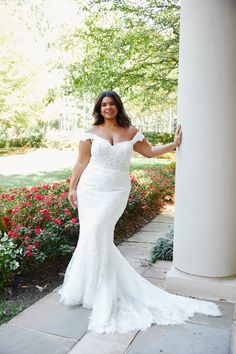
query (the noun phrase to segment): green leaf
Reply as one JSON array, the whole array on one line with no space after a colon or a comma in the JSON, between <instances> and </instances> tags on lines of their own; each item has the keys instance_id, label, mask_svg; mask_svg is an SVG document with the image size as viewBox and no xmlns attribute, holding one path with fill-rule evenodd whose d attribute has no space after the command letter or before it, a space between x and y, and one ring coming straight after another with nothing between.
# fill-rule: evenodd
<instances>
[{"instance_id":1,"label":"green leaf","mask_svg":"<svg viewBox=\"0 0 236 354\"><path fill-rule=\"evenodd\" d=\"M8 240L8 236L5 234L1 239L2 242L4 242Z\"/></svg>"}]
</instances>

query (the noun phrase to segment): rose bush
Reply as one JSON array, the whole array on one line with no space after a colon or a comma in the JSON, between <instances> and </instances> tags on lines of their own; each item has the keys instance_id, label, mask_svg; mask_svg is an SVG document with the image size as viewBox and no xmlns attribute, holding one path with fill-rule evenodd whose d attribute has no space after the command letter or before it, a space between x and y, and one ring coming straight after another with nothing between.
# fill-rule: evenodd
<instances>
[{"instance_id":1,"label":"rose bush","mask_svg":"<svg viewBox=\"0 0 236 354\"><path fill-rule=\"evenodd\" d=\"M27 188L12 189L5 193L0 194L1 205L0 222L0 228L2 235L6 232L8 236L12 241L17 249L22 249L20 265L20 269L31 269L49 260L53 260L60 256L72 254L75 249L78 240L79 228L78 213L71 208L67 199L70 179L70 178L59 182L57 181L50 185L42 183L38 186ZM118 222L122 225L122 217L126 224L130 220L136 220L143 212L173 198L174 192L174 171L167 168L151 168L133 171L131 177L132 186L126 209L123 215ZM136 219L127 217L136 215Z\"/></svg>"},{"instance_id":2,"label":"rose bush","mask_svg":"<svg viewBox=\"0 0 236 354\"><path fill-rule=\"evenodd\" d=\"M69 179L59 182L55 182L51 185L41 183L41 186L34 186L30 188L11 189L8 193L2 193L0 197L2 205L2 223L9 236L13 239L16 245L23 248L23 258L22 266L28 267L32 267L34 263L42 263L48 259L52 259L60 255L71 253L74 249L78 233L79 224L77 216L75 211L69 207L67 199L69 182Z\"/></svg>"}]
</instances>

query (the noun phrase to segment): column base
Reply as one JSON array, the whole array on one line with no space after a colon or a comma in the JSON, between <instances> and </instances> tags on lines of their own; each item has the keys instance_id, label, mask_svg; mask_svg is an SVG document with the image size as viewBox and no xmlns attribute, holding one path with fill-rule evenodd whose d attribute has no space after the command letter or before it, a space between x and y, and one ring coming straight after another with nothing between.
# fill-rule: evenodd
<instances>
[{"instance_id":1,"label":"column base","mask_svg":"<svg viewBox=\"0 0 236 354\"><path fill-rule=\"evenodd\" d=\"M175 294L195 297L201 299L210 300L214 300L218 301L222 300L233 303L236 303L236 277L223 277L219 278L205 277L197 276L186 273L179 270L173 266L169 271L166 276L166 290L171 292Z\"/></svg>"}]
</instances>

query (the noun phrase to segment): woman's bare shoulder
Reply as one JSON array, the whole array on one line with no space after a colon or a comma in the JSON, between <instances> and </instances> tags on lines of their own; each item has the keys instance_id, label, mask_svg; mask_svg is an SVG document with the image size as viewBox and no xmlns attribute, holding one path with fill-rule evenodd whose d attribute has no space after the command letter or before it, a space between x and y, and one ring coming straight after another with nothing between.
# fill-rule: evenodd
<instances>
[{"instance_id":1,"label":"woman's bare shoulder","mask_svg":"<svg viewBox=\"0 0 236 354\"><path fill-rule=\"evenodd\" d=\"M95 133L96 131L96 127L94 126L92 126L86 130L86 133Z\"/></svg>"},{"instance_id":2,"label":"woman's bare shoulder","mask_svg":"<svg viewBox=\"0 0 236 354\"><path fill-rule=\"evenodd\" d=\"M135 125L130 125L130 128L129 126L128 131L131 137L133 137L138 131L137 127L133 126Z\"/></svg>"}]
</instances>

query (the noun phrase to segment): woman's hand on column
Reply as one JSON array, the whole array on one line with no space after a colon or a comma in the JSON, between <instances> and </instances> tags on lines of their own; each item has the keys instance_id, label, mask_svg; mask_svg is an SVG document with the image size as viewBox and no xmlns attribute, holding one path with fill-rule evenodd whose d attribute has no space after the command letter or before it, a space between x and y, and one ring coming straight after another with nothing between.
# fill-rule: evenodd
<instances>
[{"instance_id":1,"label":"woman's hand on column","mask_svg":"<svg viewBox=\"0 0 236 354\"><path fill-rule=\"evenodd\" d=\"M175 132L175 136L174 141L176 145L176 147L180 146L182 139L182 133L181 126L182 125L178 124Z\"/></svg>"},{"instance_id":2,"label":"woman's hand on column","mask_svg":"<svg viewBox=\"0 0 236 354\"><path fill-rule=\"evenodd\" d=\"M69 190L68 199L70 204L74 210L77 208L77 195L76 190Z\"/></svg>"}]
</instances>

